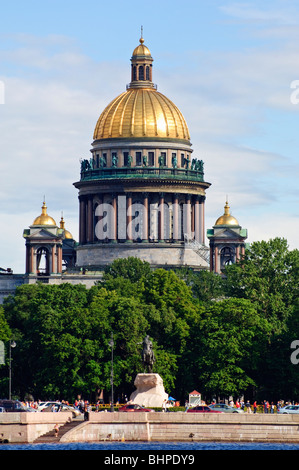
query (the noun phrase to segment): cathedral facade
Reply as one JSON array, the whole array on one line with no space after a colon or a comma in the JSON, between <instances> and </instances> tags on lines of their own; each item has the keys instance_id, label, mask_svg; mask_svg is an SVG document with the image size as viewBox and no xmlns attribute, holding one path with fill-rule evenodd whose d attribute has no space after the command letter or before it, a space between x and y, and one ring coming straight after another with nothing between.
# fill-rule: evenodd
<instances>
[{"instance_id":1,"label":"cathedral facade","mask_svg":"<svg viewBox=\"0 0 299 470\"><path fill-rule=\"evenodd\" d=\"M53 218L48 215L45 200L42 206L42 212L23 233L26 246L26 265L24 274L13 274L10 270L0 269L0 304L18 285L40 281L47 283L83 283L89 287L99 279L104 268L116 259L132 256L148 262L153 267L177 268L184 265L197 270L205 269L220 274L226 264L237 261L244 252L247 232L230 213L226 202L224 214L216 220L215 226L207 231L210 247L205 246L205 208L206 192L211 185L204 179L204 162L193 154L188 127L183 114L173 102L159 91L153 81L153 58L142 36L131 57L131 80L124 91L107 105L96 122L89 157L81 159L80 178L74 185L78 191L79 209L79 240L75 241L70 233L66 230L63 218L58 226Z\"/></svg>"},{"instance_id":2,"label":"cathedral facade","mask_svg":"<svg viewBox=\"0 0 299 470\"><path fill-rule=\"evenodd\" d=\"M79 244L77 250L77 266L89 269L98 269L120 257L136 256L147 261L153 266L178 266L187 265L201 269L208 268L208 250L205 246L205 226L204 219L206 191L211 184L204 180L203 161L193 156L188 127L183 114L171 100L159 92L152 80L153 74L153 58L142 37L131 58L131 81L124 92L115 98L102 112L95 127L90 158L84 159L81 163L81 178L75 185L79 192L80 217L79 224Z\"/></svg>"}]
</instances>

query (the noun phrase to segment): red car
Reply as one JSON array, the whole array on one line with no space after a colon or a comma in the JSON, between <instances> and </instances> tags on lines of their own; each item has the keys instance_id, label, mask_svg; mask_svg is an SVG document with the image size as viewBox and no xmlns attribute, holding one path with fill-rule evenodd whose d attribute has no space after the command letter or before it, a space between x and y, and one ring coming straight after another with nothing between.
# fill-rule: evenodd
<instances>
[{"instance_id":1,"label":"red car","mask_svg":"<svg viewBox=\"0 0 299 470\"><path fill-rule=\"evenodd\" d=\"M143 407L137 404L130 404L120 407L118 411L127 412L154 412L154 410L146 408Z\"/></svg>"},{"instance_id":2,"label":"red car","mask_svg":"<svg viewBox=\"0 0 299 470\"><path fill-rule=\"evenodd\" d=\"M205 405L199 405L188 409L187 412L188 413L223 413L223 411L215 410L211 409L209 406Z\"/></svg>"}]
</instances>

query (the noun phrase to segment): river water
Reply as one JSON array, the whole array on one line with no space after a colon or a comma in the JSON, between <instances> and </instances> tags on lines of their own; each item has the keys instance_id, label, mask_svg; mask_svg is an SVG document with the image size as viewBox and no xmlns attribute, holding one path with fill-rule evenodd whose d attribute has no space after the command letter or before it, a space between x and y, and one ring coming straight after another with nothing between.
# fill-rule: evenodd
<instances>
[{"instance_id":1,"label":"river water","mask_svg":"<svg viewBox=\"0 0 299 470\"><path fill-rule=\"evenodd\" d=\"M74 443L34 444L0 444L0 451L18 450L41 451L85 451L89 450L100 451L108 455L113 451L115 455L119 455L124 452L133 451L149 451L162 453L176 454L181 452L194 453L198 451L207 450L217 451L221 450L236 451L263 451L270 450L274 451L289 450L295 450L299 451L299 444L275 443L249 443L231 442L227 443L217 442L131 442L110 442L108 443Z\"/></svg>"}]
</instances>

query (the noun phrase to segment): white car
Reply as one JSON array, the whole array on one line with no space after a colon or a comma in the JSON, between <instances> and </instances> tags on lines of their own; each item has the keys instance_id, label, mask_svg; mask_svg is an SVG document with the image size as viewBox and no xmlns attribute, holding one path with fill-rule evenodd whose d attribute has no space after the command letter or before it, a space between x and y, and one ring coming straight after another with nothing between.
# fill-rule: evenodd
<instances>
[{"instance_id":1,"label":"white car","mask_svg":"<svg viewBox=\"0 0 299 470\"><path fill-rule=\"evenodd\" d=\"M229 405L221 403L217 404L208 405L211 409L229 413L244 413L244 411L242 409L233 407Z\"/></svg>"},{"instance_id":2,"label":"white car","mask_svg":"<svg viewBox=\"0 0 299 470\"><path fill-rule=\"evenodd\" d=\"M39 405L38 411L43 412L68 412L66 411L72 412L72 416L74 417L82 415L82 414L79 409L59 402L45 402L45 403Z\"/></svg>"},{"instance_id":3,"label":"white car","mask_svg":"<svg viewBox=\"0 0 299 470\"><path fill-rule=\"evenodd\" d=\"M47 402L42 402L38 405L37 410L40 411L44 410L46 408L50 407L54 405L60 405L60 402L56 401L45 401Z\"/></svg>"},{"instance_id":4,"label":"white car","mask_svg":"<svg viewBox=\"0 0 299 470\"><path fill-rule=\"evenodd\" d=\"M277 413L280 414L295 414L299 413L299 405L286 405L285 407L279 408L278 407Z\"/></svg>"}]
</instances>

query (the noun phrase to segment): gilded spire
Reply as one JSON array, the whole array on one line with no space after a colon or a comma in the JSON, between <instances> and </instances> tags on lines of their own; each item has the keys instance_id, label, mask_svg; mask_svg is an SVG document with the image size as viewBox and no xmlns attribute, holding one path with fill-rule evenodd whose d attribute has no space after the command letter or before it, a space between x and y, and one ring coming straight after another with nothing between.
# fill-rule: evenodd
<instances>
[{"instance_id":1,"label":"gilded spire","mask_svg":"<svg viewBox=\"0 0 299 470\"><path fill-rule=\"evenodd\" d=\"M60 225L60 229L63 229L64 230L64 234L65 238L72 239L73 239L73 237L71 233L67 230L65 228L65 222L63 217L63 213L61 216Z\"/></svg>"},{"instance_id":2,"label":"gilded spire","mask_svg":"<svg viewBox=\"0 0 299 470\"><path fill-rule=\"evenodd\" d=\"M36 218L33 223L33 225L52 225L56 226L56 223L54 219L48 215L47 210L46 202L45 201L45 197L43 203L41 210L42 209L41 215Z\"/></svg>"},{"instance_id":3,"label":"gilded spire","mask_svg":"<svg viewBox=\"0 0 299 470\"><path fill-rule=\"evenodd\" d=\"M228 201L226 201L226 203L224 207L224 215L226 216L230 216L230 206L228 205Z\"/></svg>"},{"instance_id":4,"label":"gilded spire","mask_svg":"<svg viewBox=\"0 0 299 470\"><path fill-rule=\"evenodd\" d=\"M220 217L217 220L215 224L216 225L226 225L239 226L239 223L236 218L231 215L230 212L230 207L227 200L226 201L224 208L224 214Z\"/></svg>"}]
</instances>

